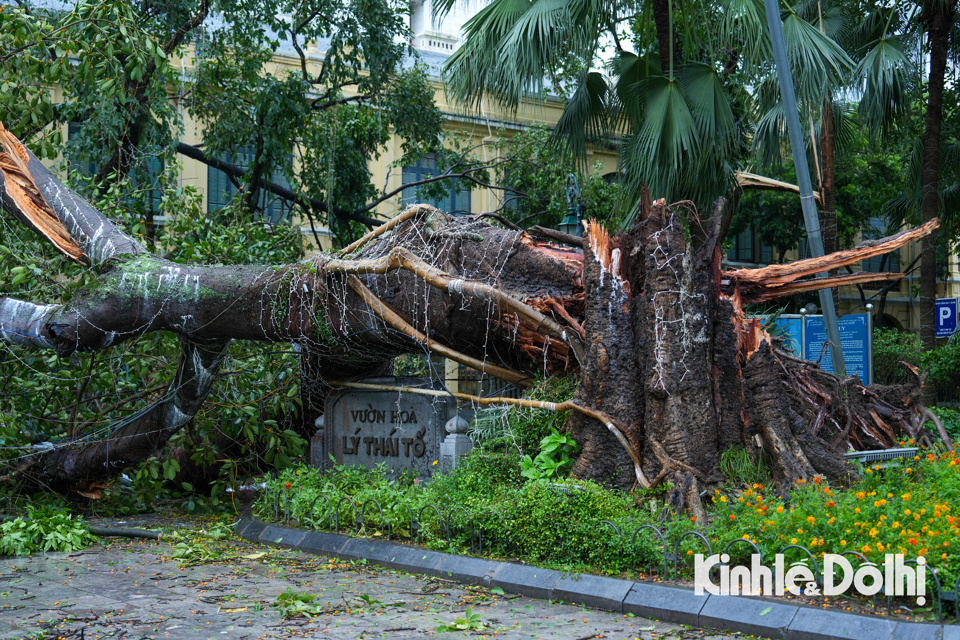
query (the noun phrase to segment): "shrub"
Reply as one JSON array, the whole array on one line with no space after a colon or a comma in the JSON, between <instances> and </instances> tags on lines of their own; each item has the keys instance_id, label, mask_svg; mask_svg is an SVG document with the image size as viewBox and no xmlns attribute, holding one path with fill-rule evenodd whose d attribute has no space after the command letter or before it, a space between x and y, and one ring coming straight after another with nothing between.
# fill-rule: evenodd
<instances>
[{"instance_id":1,"label":"shrub","mask_svg":"<svg viewBox=\"0 0 960 640\"><path fill-rule=\"evenodd\" d=\"M919 365L922 352L922 348L918 335L911 333L901 332L896 329L876 328L873 334L873 353L874 381L878 384L888 385L905 383L914 379L913 373L900 362L906 362L915 366Z\"/></svg>"},{"instance_id":2,"label":"shrub","mask_svg":"<svg viewBox=\"0 0 960 640\"><path fill-rule=\"evenodd\" d=\"M953 340L931 351L924 352L918 335L911 333L901 332L895 329L874 329L874 381L879 384L899 384L914 380L914 374L902 363L905 362L928 372L928 379L938 385L957 385L960 381L960 341Z\"/></svg>"},{"instance_id":3,"label":"shrub","mask_svg":"<svg viewBox=\"0 0 960 640\"><path fill-rule=\"evenodd\" d=\"M332 513L346 496L360 509L365 502L374 498L383 509L383 520L397 536L410 537L410 513L421 522L424 543L436 549L467 551L479 540L470 535L482 530L483 552L503 557L519 554L548 565L571 570L592 567L608 573L662 561L662 553L652 539L640 535L635 546L628 542L636 527L649 521L650 516L636 509L630 496L586 481L549 483L542 481L524 483L520 473L520 459L516 454L474 450L449 474L438 474L428 484L406 475L391 480L383 467L370 470L354 467L336 467L324 476L306 467L287 469L267 485L277 493L261 498L256 508L265 518L272 519L274 495L280 495L279 512L282 518L285 504L293 521L320 528L329 528ZM382 536L379 510L371 505L364 516L363 535ZM341 530L354 524L352 507L343 500L339 518ZM449 531L437 527L437 517L429 505L436 506ZM624 534L622 540L604 519L614 524Z\"/></svg>"},{"instance_id":4,"label":"shrub","mask_svg":"<svg viewBox=\"0 0 960 640\"><path fill-rule=\"evenodd\" d=\"M546 561L571 569L582 566L599 566L609 571L618 571L631 567L654 562L662 557L649 539L638 536L637 547L631 549L604 520L613 523L628 539L636 527L644 523L629 496L588 481L553 483L534 481L513 492L513 501L504 507L503 533L516 548L536 562ZM568 493L562 493L560 487L568 487Z\"/></svg>"},{"instance_id":5,"label":"shrub","mask_svg":"<svg viewBox=\"0 0 960 640\"><path fill-rule=\"evenodd\" d=\"M931 407L930 410L935 413L942 423L948 435L955 441L960 439L960 410L943 407ZM933 426L928 424L927 428Z\"/></svg>"},{"instance_id":6,"label":"shrub","mask_svg":"<svg viewBox=\"0 0 960 640\"><path fill-rule=\"evenodd\" d=\"M518 408L508 412L504 438L520 455L529 455L536 458L540 451L539 446L541 441L550 434L552 430L563 431L568 413L537 409ZM524 393L524 398L541 401L560 403L571 399L576 389L577 380L575 376L556 376L539 381L536 386Z\"/></svg>"}]
</instances>

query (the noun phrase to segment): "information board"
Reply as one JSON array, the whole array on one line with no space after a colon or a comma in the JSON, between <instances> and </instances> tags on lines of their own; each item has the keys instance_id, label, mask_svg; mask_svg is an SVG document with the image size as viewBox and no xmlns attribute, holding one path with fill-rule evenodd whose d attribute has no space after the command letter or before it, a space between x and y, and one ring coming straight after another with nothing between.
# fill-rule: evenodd
<instances>
[{"instance_id":1,"label":"information board","mask_svg":"<svg viewBox=\"0 0 960 640\"><path fill-rule=\"evenodd\" d=\"M855 375L866 384L871 384L871 356L872 342L870 333L872 324L867 314L851 314L839 319L839 330L847 375ZM803 357L808 360L818 362L823 370L833 372L833 364L829 351L823 348L827 341L827 336L822 315L809 315L804 318L803 345Z\"/></svg>"}]
</instances>

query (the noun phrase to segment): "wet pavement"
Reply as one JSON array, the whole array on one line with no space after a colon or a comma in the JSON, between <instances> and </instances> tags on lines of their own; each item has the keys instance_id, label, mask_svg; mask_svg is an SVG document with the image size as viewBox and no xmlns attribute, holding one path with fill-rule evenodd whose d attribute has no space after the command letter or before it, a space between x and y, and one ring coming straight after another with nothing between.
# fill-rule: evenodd
<instances>
[{"instance_id":1,"label":"wet pavement","mask_svg":"<svg viewBox=\"0 0 960 640\"><path fill-rule=\"evenodd\" d=\"M481 637L510 639L559 638L573 640L610 639L717 638L732 637L645 619L500 593L481 587L467 587L433 577L415 576L362 563L352 563L246 543L235 536L216 541L184 531L179 539L168 541L105 539L104 543L75 553L51 553L0 560L0 639L51 639L162 638L166 639L363 638Z\"/></svg>"}]
</instances>

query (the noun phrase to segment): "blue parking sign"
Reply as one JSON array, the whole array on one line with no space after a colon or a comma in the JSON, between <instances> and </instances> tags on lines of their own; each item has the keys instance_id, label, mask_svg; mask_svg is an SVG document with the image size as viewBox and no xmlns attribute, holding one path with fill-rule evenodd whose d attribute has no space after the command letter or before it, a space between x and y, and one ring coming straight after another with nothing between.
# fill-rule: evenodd
<instances>
[{"instance_id":1,"label":"blue parking sign","mask_svg":"<svg viewBox=\"0 0 960 640\"><path fill-rule=\"evenodd\" d=\"M949 337L957 331L958 319L958 299L938 299L936 302L936 337Z\"/></svg>"}]
</instances>

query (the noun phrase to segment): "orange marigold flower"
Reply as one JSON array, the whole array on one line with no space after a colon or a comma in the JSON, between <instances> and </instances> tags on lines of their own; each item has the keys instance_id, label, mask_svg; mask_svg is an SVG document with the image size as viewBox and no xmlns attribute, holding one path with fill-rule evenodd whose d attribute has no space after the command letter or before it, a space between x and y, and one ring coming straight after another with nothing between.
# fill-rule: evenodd
<instances>
[{"instance_id":1,"label":"orange marigold flower","mask_svg":"<svg viewBox=\"0 0 960 640\"><path fill-rule=\"evenodd\" d=\"M776 508L776 512L778 513L782 513L784 509L783 506L779 506Z\"/></svg>"},{"instance_id":2,"label":"orange marigold flower","mask_svg":"<svg viewBox=\"0 0 960 640\"><path fill-rule=\"evenodd\" d=\"M697 521L697 517L695 516L693 516L690 518L691 522L695 523Z\"/></svg>"},{"instance_id":3,"label":"orange marigold flower","mask_svg":"<svg viewBox=\"0 0 960 640\"><path fill-rule=\"evenodd\" d=\"M821 481L821 478L818 476L814 478L814 483L819 485Z\"/></svg>"},{"instance_id":4,"label":"orange marigold flower","mask_svg":"<svg viewBox=\"0 0 960 640\"><path fill-rule=\"evenodd\" d=\"M832 500L831 500L827 502L826 506L829 507L833 507L835 506L835 502Z\"/></svg>"},{"instance_id":5,"label":"orange marigold flower","mask_svg":"<svg viewBox=\"0 0 960 640\"><path fill-rule=\"evenodd\" d=\"M918 542L916 538L912 537L908 539L908 543L914 546L916 546Z\"/></svg>"},{"instance_id":6,"label":"orange marigold flower","mask_svg":"<svg viewBox=\"0 0 960 640\"><path fill-rule=\"evenodd\" d=\"M733 514L730 514L729 517L730 520L735 520L736 518L737 517Z\"/></svg>"}]
</instances>

